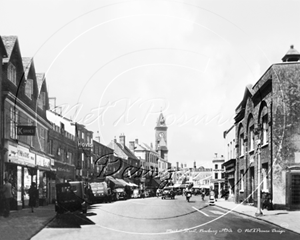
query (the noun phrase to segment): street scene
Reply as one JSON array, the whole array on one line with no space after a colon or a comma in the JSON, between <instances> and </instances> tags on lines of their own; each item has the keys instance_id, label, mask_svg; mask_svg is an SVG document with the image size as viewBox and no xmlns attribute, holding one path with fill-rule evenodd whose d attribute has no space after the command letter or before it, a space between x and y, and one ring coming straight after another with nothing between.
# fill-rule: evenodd
<instances>
[{"instance_id":1,"label":"street scene","mask_svg":"<svg viewBox=\"0 0 300 240\"><path fill-rule=\"evenodd\" d=\"M45 239L295 239L300 239L299 221L300 214L300 68L299 1L264 1L132 0L41 1L16 0L1 2L0 30L0 239L32 240Z\"/></svg>"}]
</instances>

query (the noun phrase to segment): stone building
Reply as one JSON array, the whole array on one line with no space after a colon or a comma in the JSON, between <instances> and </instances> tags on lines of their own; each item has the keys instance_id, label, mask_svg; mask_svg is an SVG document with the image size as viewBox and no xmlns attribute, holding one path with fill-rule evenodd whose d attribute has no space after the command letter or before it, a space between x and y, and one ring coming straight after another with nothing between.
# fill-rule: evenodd
<instances>
[{"instance_id":1,"label":"stone building","mask_svg":"<svg viewBox=\"0 0 300 240\"><path fill-rule=\"evenodd\" d=\"M300 61L299 63L300 55L291 45L291 48L282 59L283 63L276 63L270 66L267 70L254 85L248 85L245 90L243 98L241 102L236 109L235 123L236 137L236 169L237 173L236 186L236 201L239 202L243 201L257 204L258 196L257 192L258 186L258 174L260 174L260 184L262 192L270 193L275 208L280 208L291 209L300 208L300 108Z\"/></svg>"}]
</instances>

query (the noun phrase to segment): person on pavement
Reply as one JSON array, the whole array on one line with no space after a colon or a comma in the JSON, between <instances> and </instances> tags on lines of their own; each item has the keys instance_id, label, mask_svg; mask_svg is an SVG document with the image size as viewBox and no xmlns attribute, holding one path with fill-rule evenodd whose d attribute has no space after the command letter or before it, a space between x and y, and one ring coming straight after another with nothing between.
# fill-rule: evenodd
<instances>
[{"instance_id":1,"label":"person on pavement","mask_svg":"<svg viewBox=\"0 0 300 240\"><path fill-rule=\"evenodd\" d=\"M32 181L31 186L29 189L29 207L31 207L31 211L33 214L34 210L35 205L36 207L36 203L38 196L38 191L36 187L36 183L34 181L33 183Z\"/></svg>"},{"instance_id":2,"label":"person on pavement","mask_svg":"<svg viewBox=\"0 0 300 240\"><path fill-rule=\"evenodd\" d=\"M10 203L13 196L12 195L12 186L10 182L9 183L7 178L5 178L4 181L3 189L2 192L3 190L4 200L4 217L9 217L10 213Z\"/></svg>"}]
</instances>

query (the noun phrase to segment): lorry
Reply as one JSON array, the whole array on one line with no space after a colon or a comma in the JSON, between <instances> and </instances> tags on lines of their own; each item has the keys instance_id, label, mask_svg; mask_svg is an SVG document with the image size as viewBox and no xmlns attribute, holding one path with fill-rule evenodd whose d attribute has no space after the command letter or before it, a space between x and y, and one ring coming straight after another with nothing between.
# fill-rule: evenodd
<instances>
[{"instance_id":1,"label":"lorry","mask_svg":"<svg viewBox=\"0 0 300 240\"><path fill-rule=\"evenodd\" d=\"M91 182L90 184L93 195L94 203L105 202L111 202L112 200L112 193L110 188L108 187L106 182Z\"/></svg>"}]
</instances>

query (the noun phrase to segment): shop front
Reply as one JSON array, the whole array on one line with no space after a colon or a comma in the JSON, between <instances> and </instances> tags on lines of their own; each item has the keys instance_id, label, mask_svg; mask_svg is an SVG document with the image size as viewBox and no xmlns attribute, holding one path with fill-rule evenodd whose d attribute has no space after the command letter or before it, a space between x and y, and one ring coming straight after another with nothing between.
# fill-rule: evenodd
<instances>
[{"instance_id":1,"label":"shop front","mask_svg":"<svg viewBox=\"0 0 300 240\"><path fill-rule=\"evenodd\" d=\"M54 166L54 167L56 170L56 183L63 183L69 181L74 181L75 177L75 169L74 165L71 165L57 161L55 161Z\"/></svg>"},{"instance_id":2,"label":"shop front","mask_svg":"<svg viewBox=\"0 0 300 240\"><path fill-rule=\"evenodd\" d=\"M50 180L52 177L51 160L49 157L43 156L39 154L36 154L37 177L37 184L39 195L39 205L47 205L50 201L51 203L50 194Z\"/></svg>"},{"instance_id":3,"label":"shop front","mask_svg":"<svg viewBox=\"0 0 300 240\"><path fill-rule=\"evenodd\" d=\"M28 207L29 200L29 196L28 191L32 182L37 182L37 169L35 163L35 154L30 152L29 149L18 144L8 143L7 149L9 149L5 155L5 162L4 177L8 179L8 180L12 185L12 190L13 198L11 204L11 209L15 210L23 208Z\"/></svg>"}]
</instances>

